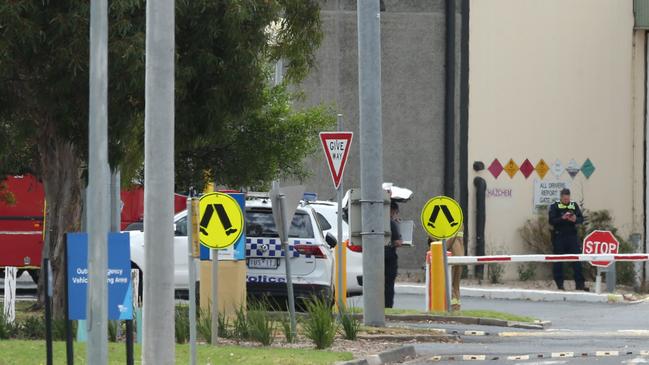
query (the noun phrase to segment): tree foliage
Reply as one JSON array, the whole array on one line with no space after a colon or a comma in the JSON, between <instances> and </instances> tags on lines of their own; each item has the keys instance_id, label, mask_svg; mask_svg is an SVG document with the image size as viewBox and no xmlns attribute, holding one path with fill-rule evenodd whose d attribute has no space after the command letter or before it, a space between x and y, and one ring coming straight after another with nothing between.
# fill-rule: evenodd
<instances>
[{"instance_id":1,"label":"tree foliage","mask_svg":"<svg viewBox=\"0 0 649 365\"><path fill-rule=\"evenodd\" d=\"M292 95L287 91L287 84L301 80L314 64L314 54L322 39L318 2L311 0L176 0L176 160L178 184L183 190L188 184L199 185L212 176L219 183L235 186L262 185L281 174L302 175L301 160L313 149L316 132L334 120L324 108L296 111L291 108ZM43 180L48 204L47 217L55 280L55 298L61 298L62 278L60 273L64 233L78 229L88 150L89 1L83 0L55 1L47 0L0 1L0 175L30 171ZM121 168L123 178L128 182L140 170L143 159L145 50L145 0L111 0L109 4L109 157L112 168ZM286 84L269 87L269 65L282 58L286 65ZM61 308L62 300L55 301L55 307Z\"/></svg>"}]
</instances>

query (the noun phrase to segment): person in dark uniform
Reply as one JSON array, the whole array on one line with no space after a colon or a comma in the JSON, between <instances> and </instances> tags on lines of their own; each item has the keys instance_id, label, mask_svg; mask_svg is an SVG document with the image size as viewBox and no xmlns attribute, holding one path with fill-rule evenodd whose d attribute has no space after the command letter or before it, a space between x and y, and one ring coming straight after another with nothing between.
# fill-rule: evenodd
<instances>
[{"instance_id":1,"label":"person in dark uniform","mask_svg":"<svg viewBox=\"0 0 649 365\"><path fill-rule=\"evenodd\" d=\"M390 219L391 239L389 245L385 246L384 253L385 291L384 289L385 304L385 308L392 308L394 300L394 286L397 275L398 267L398 257L396 251L398 247L402 246L403 242L398 223L399 217L398 219L399 208L396 202L392 201L390 207Z\"/></svg>"},{"instance_id":2,"label":"person in dark uniform","mask_svg":"<svg viewBox=\"0 0 649 365\"><path fill-rule=\"evenodd\" d=\"M554 254L580 254L581 250L576 225L582 224L584 219L581 211L577 203L571 200L570 195L570 190L563 188L560 193L560 200L552 204L549 209L549 222L552 227L552 241ZM574 273L574 278L577 290L589 291L585 286L585 282L580 262L571 262ZM558 289L564 291L563 263L558 262L553 264L553 276Z\"/></svg>"}]
</instances>

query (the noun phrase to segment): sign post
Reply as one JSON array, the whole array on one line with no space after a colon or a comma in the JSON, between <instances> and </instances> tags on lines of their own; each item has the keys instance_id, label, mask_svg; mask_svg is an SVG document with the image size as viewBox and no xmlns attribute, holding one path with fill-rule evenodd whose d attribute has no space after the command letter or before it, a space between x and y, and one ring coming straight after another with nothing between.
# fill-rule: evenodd
<instances>
[{"instance_id":1,"label":"sign post","mask_svg":"<svg viewBox=\"0 0 649 365\"><path fill-rule=\"evenodd\" d=\"M237 200L228 194L219 192L214 192L201 196L199 203L199 210L200 214L199 227L199 239L202 245L212 249L212 295L211 314L212 324L211 329L212 345L216 345L218 336L218 303L217 299L218 283L217 279L218 271L218 249L224 249L236 243L242 235L245 228L243 212Z\"/></svg>"},{"instance_id":2,"label":"sign post","mask_svg":"<svg viewBox=\"0 0 649 365\"><path fill-rule=\"evenodd\" d=\"M187 235L188 257L189 295L189 330L190 334L189 338L190 352L190 365L196 365L196 280L195 253L194 242L197 235L194 233L195 221L195 215L193 210L194 204L191 195L187 198Z\"/></svg>"},{"instance_id":3,"label":"sign post","mask_svg":"<svg viewBox=\"0 0 649 365\"><path fill-rule=\"evenodd\" d=\"M585 254L617 254L619 250L619 242L613 234L609 231L595 230L586 236L583 241L583 248L582 252ZM596 288L596 293L601 293L601 277L602 269L610 266L612 262L610 261L592 261L590 264L597 267Z\"/></svg>"},{"instance_id":4,"label":"sign post","mask_svg":"<svg viewBox=\"0 0 649 365\"><path fill-rule=\"evenodd\" d=\"M341 132L342 128L342 114L338 114L338 132L321 132L320 136L325 155L337 194L337 204L338 208L337 217L337 241L335 261L336 267L335 295L336 303L339 313L343 311L346 306L346 247L343 242L342 227L342 208L343 188L342 179L353 136L353 132Z\"/></svg>"},{"instance_id":5,"label":"sign post","mask_svg":"<svg viewBox=\"0 0 649 365\"><path fill-rule=\"evenodd\" d=\"M295 336L296 332L296 321L294 295L290 262L291 255L288 244L288 238L290 229L294 214L300 201L304 194L305 186L293 186L280 188L278 182L274 180L272 189L269 194L272 207L272 212L276 227L281 241L281 245L284 252L286 281L287 285L287 292L292 335Z\"/></svg>"},{"instance_id":6,"label":"sign post","mask_svg":"<svg viewBox=\"0 0 649 365\"><path fill-rule=\"evenodd\" d=\"M457 234L462 226L463 218L463 213L459 204L454 200L448 197L443 196L439 196L431 199L425 204L420 217L422 226L430 236L438 239L442 239L442 245L446 283L445 295L446 297L446 303L445 307L448 312L451 301L450 286L447 281L450 276L450 272L447 259L446 239L453 237Z\"/></svg>"}]
</instances>

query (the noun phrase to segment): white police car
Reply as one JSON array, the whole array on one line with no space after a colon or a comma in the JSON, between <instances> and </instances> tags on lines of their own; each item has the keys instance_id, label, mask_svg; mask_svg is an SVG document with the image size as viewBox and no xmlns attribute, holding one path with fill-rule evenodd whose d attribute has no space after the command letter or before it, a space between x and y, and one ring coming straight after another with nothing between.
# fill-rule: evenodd
<instances>
[{"instance_id":1,"label":"white police car","mask_svg":"<svg viewBox=\"0 0 649 365\"><path fill-rule=\"evenodd\" d=\"M246 237L247 292L250 296L284 298L287 294L284 256L274 223L270 201L268 197L253 196L247 198L245 215ZM296 210L289 233L289 250L295 297L305 299L315 296L322 297L331 297L333 292L333 263L334 258L327 240L335 246L335 238L331 234L327 239L319 226L313 209L307 205L301 205ZM174 216L175 235L174 240L174 286L176 291L185 292L188 288L187 213L183 211ZM144 261L144 234L140 231L129 231L131 243L131 260L134 267L146 272Z\"/></svg>"},{"instance_id":2,"label":"white police car","mask_svg":"<svg viewBox=\"0 0 649 365\"><path fill-rule=\"evenodd\" d=\"M274 298L285 298L287 294L284 255L273 218L270 198L261 196L249 196L246 201L245 219L246 225L246 244L247 290L249 296L261 297L266 296ZM331 235L325 237L314 212L310 206L301 204L296 211L289 232L289 240L288 245L295 298L305 299L315 296L322 298L331 298L333 291L333 255L330 247L335 244L335 238Z\"/></svg>"}]
</instances>

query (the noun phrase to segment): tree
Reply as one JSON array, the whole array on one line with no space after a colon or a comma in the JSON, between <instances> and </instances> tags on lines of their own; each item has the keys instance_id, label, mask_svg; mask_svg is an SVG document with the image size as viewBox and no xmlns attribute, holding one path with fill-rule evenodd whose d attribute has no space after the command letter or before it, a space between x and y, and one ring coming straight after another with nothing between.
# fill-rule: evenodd
<instances>
[{"instance_id":1,"label":"tree","mask_svg":"<svg viewBox=\"0 0 649 365\"><path fill-rule=\"evenodd\" d=\"M176 68L176 133L177 167L190 160L195 174L204 169L218 178L218 182L236 185L261 184L277 175L284 168L288 174L300 174L299 162L307 151L312 137L290 133L300 131L311 133L329 122L331 118L321 109L294 113L289 109L290 97L284 85L268 88L268 65L281 58L287 62L286 81L300 81L314 63L314 53L322 39L318 4L310 0L249 1L176 0L176 24L177 59ZM61 315L64 301L62 266L64 233L79 230L82 189L85 185L88 121L89 3L83 0L61 2L37 0L0 2L0 173L4 175L21 171L32 172L43 180L47 202L47 219L54 277L54 306L56 314ZM143 147L145 0L112 0L109 9L109 151L111 168L120 168L127 182L141 168ZM265 148L256 153L248 144L259 142L259 136L266 136ZM268 136L282 136L284 145L280 146L271 144ZM207 148L210 159L201 159ZM291 152L284 160L277 154ZM2 147L9 140L12 147Z\"/></svg>"}]
</instances>

